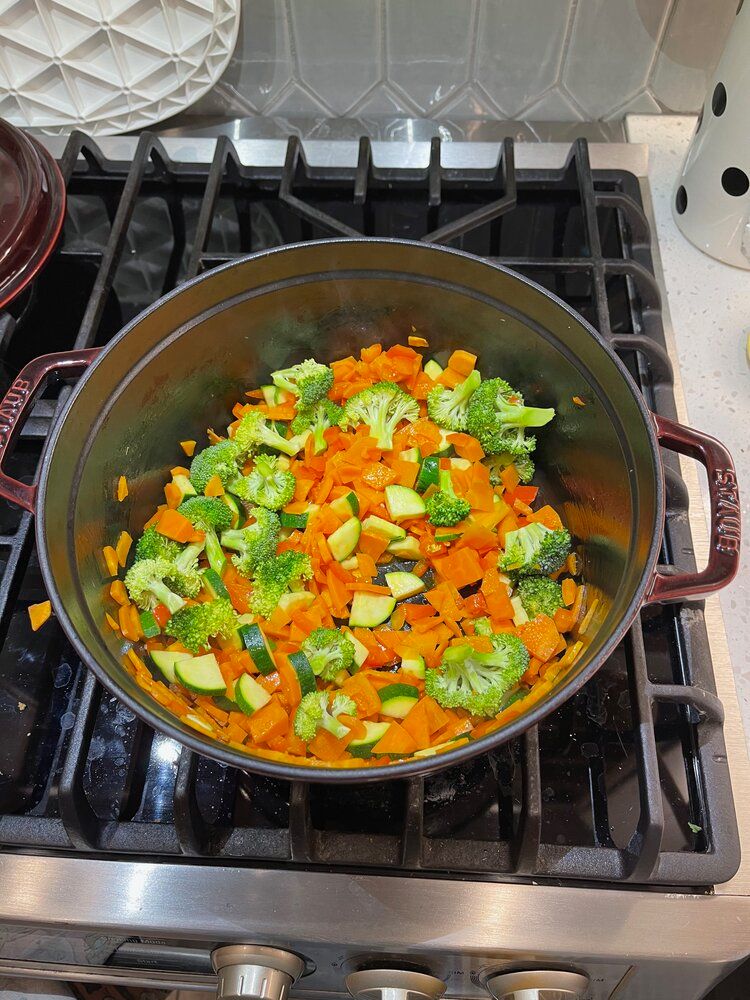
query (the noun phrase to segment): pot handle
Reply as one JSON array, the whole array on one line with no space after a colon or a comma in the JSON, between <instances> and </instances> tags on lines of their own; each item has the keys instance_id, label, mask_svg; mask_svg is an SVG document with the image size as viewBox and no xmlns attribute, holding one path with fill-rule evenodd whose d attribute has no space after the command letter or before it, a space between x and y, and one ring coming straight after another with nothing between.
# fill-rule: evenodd
<instances>
[{"instance_id":1,"label":"pot handle","mask_svg":"<svg viewBox=\"0 0 750 1000\"><path fill-rule=\"evenodd\" d=\"M710 542L708 563L703 570L691 573L666 573L656 568L646 599L646 603L664 603L689 599L699 599L717 591L731 582L739 568L741 530L741 513L735 468L730 454L724 445L711 436L661 416L652 414L659 442L665 448L696 459L705 467L709 486L710 508Z\"/></svg>"},{"instance_id":2,"label":"pot handle","mask_svg":"<svg viewBox=\"0 0 750 1000\"><path fill-rule=\"evenodd\" d=\"M89 348L45 355L30 361L19 373L0 404L0 496L33 513L35 506L37 487L36 483L29 485L8 476L3 470L3 466L17 437L25 422L34 400L52 375L65 376L86 370L99 354L102 348Z\"/></svg>"}]
</instances>

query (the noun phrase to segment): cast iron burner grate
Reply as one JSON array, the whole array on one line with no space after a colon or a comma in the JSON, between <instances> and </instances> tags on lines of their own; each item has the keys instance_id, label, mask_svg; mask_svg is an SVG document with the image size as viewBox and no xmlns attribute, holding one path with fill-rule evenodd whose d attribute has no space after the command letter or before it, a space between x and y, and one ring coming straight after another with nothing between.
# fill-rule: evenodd
<instances>
[{"instance_id":1,"label":"cast iron burner grate","mask_svg":"<svg viewBox=\"0 0 750 1000\"><path fill-rule=\"evenodd\" d=\"M2 501L0 510L0 840L6 850L77 851L89 854L200 857L205 863L317 865L385 871L703 887L729 879L738 866L739 850L722 726L701 604L646 609L596 678L552 717L512 745L432 777L357 788L285 783L248 775L199 757L139 722L87 674L54 620L31 634L26 608L44 597L29 518ZM244 167L230 141L219 138L211 165L172 162L154 136L142 135L132 162L110 162L88 136L74 132L60 161L70 199L63 238L33 288L0 319L0 343L6 380L35 354L105 343L136 313L187 277L256 249L335 234L409 237L449 244L516 268L561 296L593 323L622 356L655 411L675 417L672 380L637 179L623 172L590 169L586 142L578 141L561 171L515 170L513 142L506 140L493 170L441 168L439 139L433 141L427 169L376 168L368 139L361 139L357 168L310 168L297 139L289 139L284 167ZM667 454L668 522L663 563L694 568L685 489L674 457ZM12 473L32 478L50 423L69 389L40 400L18 446Z\"/></svg>"}]
</instances>

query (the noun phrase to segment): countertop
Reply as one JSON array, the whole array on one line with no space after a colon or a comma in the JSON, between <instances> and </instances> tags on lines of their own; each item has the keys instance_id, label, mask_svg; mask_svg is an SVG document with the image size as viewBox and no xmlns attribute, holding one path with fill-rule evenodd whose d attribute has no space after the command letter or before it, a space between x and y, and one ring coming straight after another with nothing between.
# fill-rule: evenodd
<instances>
[{"instance_id":1,"label":"countertop","mask_svg":"<svg viewBox=\"0 0 750 1000\"><path fill-rule=\"evenodd\" d=\"M750 500L750 450L747 431L750 426L750 368L745 348L750 327L750 272L729 266L703 254L682 235L673 220L671 208L675 182L695 128L696 116L648 116L629 116L626 124L629 141L649 144L649 177L656 227L655 239L661 259L689 423L723 440L732 453L736 465L742 506L744 543L739 574L732 585L721 593L720 598L746 739L750 748Z\"/></svg>"}]
</instances>

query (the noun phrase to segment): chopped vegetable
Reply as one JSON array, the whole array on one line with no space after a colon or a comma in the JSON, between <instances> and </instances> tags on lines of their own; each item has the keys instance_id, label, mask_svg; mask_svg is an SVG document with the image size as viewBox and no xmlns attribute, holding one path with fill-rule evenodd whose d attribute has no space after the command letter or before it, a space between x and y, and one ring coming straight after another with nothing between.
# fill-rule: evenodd
<instances>
[{"instance_id":1,"label":"chopped vegetable","mask_svg":"<svg viewBox=\"0 0 750 1000\"><path fill-rule=\"evenodd\" d=\"M445 469L439 469L439 490L431 495L427 501L427 511L429 520L433 525L452 527L468 516L471 509L469 502L462 498L457 497L453 489L450 470Z\"/></svg>"},{"instance_id":2,"label":"chopped vegetable","mask_svg":"<svg viewBox=\"0 0 750 1000\"><path fill-rule=\"evenodd\" d=\"M344 633L332 628L317 628L302 642L301 647L309 662L315 675L320 677L324 681L333 681L341 671L348 671L353 663L355 649L353 643Z\"/></svg>"},{"instance_id":3,"label":"chopped vegetable","mask_svg":"<svg viewBox=\"0 0 750 1000\"><path fill-rule=\"evenodd\" d=\"M351 397L345 404L341 427L346 428L356 426L363 423L369 427L380 448L389 451L393 446L393 436L400 421L406 420L413 423L419 416L419 405L411 396L395 383L386 381L381 381Z\"/></svg>"},{"instance_id":4,"label":"chopped vegetable","mask_svg":"<svg viewBox=\"0 0 750 1000\"><path fill-rule=\"evenodd\" d=\"M296 482L295 476L289 471L280 467L278 455L258 454L255 459L253 468L247 476L234 481L230 487L231 491L245 502L276 511L287 505L294 497Z\"/></svg>"},{"instance_id":5,"label":"chopped vegetable","mask_svg":"<svg viewBox=\"0 0 750 1000\"><path fill-rule=\"evenodd\" d=\"M492 648L490 652L478 652L469 644L454 646L447 649L438 668L429 670L426 675L425 690L444 708L464 708L474 715L493 716L499 711L507 691L520 680L528 667L529 657L525 647L517 637L507 633L489 636Z\"/></svg>"},{"instance_id":6,"label":"chopped vegetable","mask_svg":"<svg viewBox=\"0 0 750 1000\"><path fill-rule=\"evenodd\" d=\"M311 406L326 397L333 384L334 376L332 369L312 359L308 359L287 369L280 370L272 373L271 377L275 385L290 392L299 397L300 405L305 406Z\"/></svg>"},{"instance_id":7,"label":"chopped vegetable","mask_svg":"<svg viewBox=\"0 0 750 1000\"><path fill-rule=\"evenodd\" d=\"M184 607L173 614L168 623L168 630L189 652L196 653L207 647L210 639L218 636L228 639L237 628L238 624L237 616L228 598Z\"/></svg>"},{"instance_id":8,"label":"chopped vegetable","mask_svg":"<svg viewBox=\"0 0 750 1000\"><path fill-rule=\"evenodd\" d=\"M220 545L236 552L232 560L239 572L251 578L260 564L274 558L280 529L280 522L277 514L262 508L252 508L249 513L254 522L241 529L233 529L222 532Z\"/></svg>"},{"instance_id":9,"label":"chopped vegetable","mask_svg":"<svg viewBox=\"0 0 750 1000\"><path fill-rule=\"evenodd\" d=\"M535 448L535 437L525 438L525 429L529 427L535 428L545 426L555 415L554 409L528 407L524 405L522 397L504 379L496 378L482 382L469 401L467 424L468 431L479 440L486 453L495 454L507 452L514 456L527 454Z\"/></svg>"},{"instance_id":10,"label":"chopped vegetable","mask_svg":"<svg viewBox=\"0 0 750 1000\"><path fill-rule=\"evenodd\" d=\"M125 500L129 494L127 481L125 476L121 475L118 480L117 489L117 500L121 502Z\"/></svg>"},{"instance_id":11,"label":"chopped vegetable","mask_svg":"<svg viewBox=\"0 0 750 1000\"><path fill-rule=\"evenodd\" d=\"M439 426L454 432L466 431L467 427L469 403L473 393L480 386L481 378L479 371L473 371L465 380L453 389L449 389L443 386L437 386L429 392L427 399L428 416Z\"/></svg>"},{"instance_id":12,"label":"chopped vegetable","mask_svg":"<svg viewBox=\"0 0 750 1000\"><path fill-rule=\"evenodd\" d=\"M339 693L335 695L329 708L329 696L325 690L304 695L297 709L294 718L294 732L298 737L306 742L312 741L321 727L338 739L345 737L350 731L337 717L343 714L350 715L356 714L356 706L352 698L345 694Z\"/></svg>"},{"instance_id":13,"label":"chopped vegetable","mask_svg":"<svg viewBox=\"0 0 750 1000\"><path fill-rule=\"evenodd\" d=\"M33 631L37 631L49 618L52 612L50 600L48 600L35 604L28 606L28 611L31 627Z\"/></svg>"}]
</instances>

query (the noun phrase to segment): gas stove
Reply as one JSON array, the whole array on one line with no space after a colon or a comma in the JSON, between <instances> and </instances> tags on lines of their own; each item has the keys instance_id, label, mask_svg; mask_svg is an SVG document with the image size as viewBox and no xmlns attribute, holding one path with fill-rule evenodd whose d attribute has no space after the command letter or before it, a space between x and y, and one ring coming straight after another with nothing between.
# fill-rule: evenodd
<instances>
[{"instance_id":1,"label":"gas stove","mask_svg":"<svg viewBox=\"0 0 750 1000\"><path fill-rule=\"evenodd\" d=\"M699 997L750 950L750 874L739 858L750 784L724 636L715 601L645 609L599 675L555 714L516 743L431 777L358 788L289 784L227 769L150 730L87 675L55 621L32 634L25 609L44 597L29 515L0 502L0 973L213 989L212 950L229 943L254 947L214 952L225 995L267 996L341 994L351 991L370 998L389 988L430 998L441 992L428 975L444 982L451 997L505 996L528 987L591 997ZM656 412L679 417L680 389L670 361L671 332L650 225L645 148L624 144L479 141L327 139L143 136L95 140L78 133L44 142L59 159L69 196L63 240L34 284L0 319L0 341L6 382L36 354L104 344L134 315L187 277L255 250L333 235L393 236L445 243L512 267L553 291L584 315L618 351ZM666 455L668 512L663 563L689 570L706 535L694 469ZM38 403L23 433L11 474L32 479L48 431L69 390L60 386ZM527 982L496 979L507 972L535 973Z\"/></svg>"}]
</instances>

